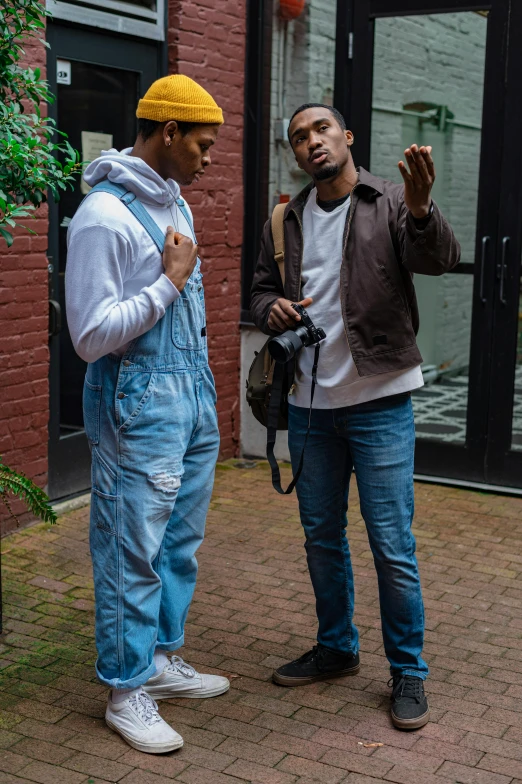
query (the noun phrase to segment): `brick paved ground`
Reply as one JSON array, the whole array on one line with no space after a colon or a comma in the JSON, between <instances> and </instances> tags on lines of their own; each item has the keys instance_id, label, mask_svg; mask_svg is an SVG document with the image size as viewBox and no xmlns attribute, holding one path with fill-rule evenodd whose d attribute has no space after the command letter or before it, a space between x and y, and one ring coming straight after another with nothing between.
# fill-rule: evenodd
<instances>
[{"instance_id":1,"label":"brick paved ground","mask_svg":"<svg viewBox=\"0 0 522 784\"><path fill-rule=\"evenodd\" d=\"M186 659L198 667L232 676L232 690L214 701L179 700L161 704L162 713L186 739L183 750L164 756L149 756L132 750L103 724L106 690L93 679L93 600L87 541L87 509L64 516L57 527L35 526L3 540L6 630L0 644L0 782L40 782L44 784L100 784L105 781L144 784L174 780L188 784L305 784L309 782L359 784L385 781L400 784L522 784L522 500L418 484L416 527L427 611L427 657L432 670L429 688L433 722L409 735L392 729L388 716L387 668L381 645L375 575L359 511L354 502L351 517L351 540L356 572L357 618L361 633L362 665L360 676L289 690L271 684L271 668L304 651L313 643L315 627L313 599L305 564L295 498L279 498L271 489L267 467L249 470L220 466L206 538L200 557L200 579L187 630ZM370 741L384 745L366 748Z\"/></svg>"}]
</instances>

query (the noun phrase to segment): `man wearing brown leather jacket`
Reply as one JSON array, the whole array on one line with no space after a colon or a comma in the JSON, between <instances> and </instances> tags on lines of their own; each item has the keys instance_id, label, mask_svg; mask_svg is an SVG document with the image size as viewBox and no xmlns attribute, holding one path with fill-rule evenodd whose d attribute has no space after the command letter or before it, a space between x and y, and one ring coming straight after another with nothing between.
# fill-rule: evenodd
<instances>
[{"instance_id":1,"label":"man wearing brown leather jacket","mask_svg":"<svg viewBox=\"0 0 522 784\"><path fill-rule=\"evenodd\" d=\"M275 682L288 687L359 672L358 632L353 623L354 581L346 532L349 482L353 470L356 474L361 505L378 577L383 638L392 678L391 716L396 727L407 730L423 726L429 719L429 709L423 686L429 670L423 659L424 611L412 530L414 431L411 391L422 386L421 357L416 342L419 319L412 274L441 275L459 263L460 248L451 228L430 196L435 174L430 147L409 146L398 166L405 184L399 186L355 167L351 152L353 135L336 109L320 104L306 104L293 113L288 136L298 164L313 181L289 203L284 216L285 260L285 287L275 261L270 222L266 223L252 289L251 312L255 324L268 335L295 328L300 317L290 305L300 300L316 325L327 332L321 348L310 430L297 490L309 570L316 598L318 621L317 646L273 673ZM307 431L314 347L298 352L294 394L289 397L289 447L295 472Z\"/></svg>"}]
</instances>

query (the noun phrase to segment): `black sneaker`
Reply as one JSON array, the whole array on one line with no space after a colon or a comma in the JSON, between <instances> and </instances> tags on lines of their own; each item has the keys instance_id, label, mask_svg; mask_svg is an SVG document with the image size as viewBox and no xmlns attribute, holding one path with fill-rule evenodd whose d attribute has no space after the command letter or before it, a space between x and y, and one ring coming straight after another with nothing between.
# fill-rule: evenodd
<instances>
[{"instance_id":1,"label":"black sneaker","mask_svg":"<svg viewBox=\"0 0 522 784\"><path fill-rule=\"evenodd\" d=\"M400 729L417 729L425 725L429 720L430 714L428 702L424 692L424 681L419 677L397 673L393 676L388 685L392 686L391 705L391 716L394 726Z\"/></svg>"},{"instance_id":2,"label":"black sneaker","mask_svg":"<svg viewBox=\"0 0 522 784\"><path fill-rule=\"evenodd\" d=\"M272 676L275 683L285 686L299 686L326 679L358 674L360 668L359 655L346 654L333 651L320 645L317 645L298 659L286 664L274 671Z\"/></svg>"}]
</instances>

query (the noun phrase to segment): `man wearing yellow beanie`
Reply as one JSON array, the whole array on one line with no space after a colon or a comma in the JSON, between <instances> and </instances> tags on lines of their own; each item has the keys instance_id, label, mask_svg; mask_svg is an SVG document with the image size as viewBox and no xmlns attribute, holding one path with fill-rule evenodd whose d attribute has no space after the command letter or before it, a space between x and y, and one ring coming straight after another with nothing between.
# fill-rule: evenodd
<instances>
[{"instance_id":1,"label":"man wearing yellow beanie","mask_svg":"<svg viewBox=\"0 0 522 784\"><path fill-rule=\"evenodd\" d=\"M92 453L92 493L90 538L96 598L97 676L111 689L106 714L107 723L137 750L160 754L180 747L184 741L159 715L155 699L178 697L204 698L224 693L230 687L226 677L200 674L178 656L167 656L184 644L184 626L195 585L197 569L195 554L202 540L219 446L214 381L208 365L205 311L202 277L190 209L180 194L180 185L188 185L204 175L224 115L213 99L202 87L184 75L172 75L156 81L138 103L138 136L133 148L106 151L88 166L83 177L91 189L69 226L66 292L68 325L77 352L88 364L84 392L84 422Z\"/></svg>"}]
</instances>

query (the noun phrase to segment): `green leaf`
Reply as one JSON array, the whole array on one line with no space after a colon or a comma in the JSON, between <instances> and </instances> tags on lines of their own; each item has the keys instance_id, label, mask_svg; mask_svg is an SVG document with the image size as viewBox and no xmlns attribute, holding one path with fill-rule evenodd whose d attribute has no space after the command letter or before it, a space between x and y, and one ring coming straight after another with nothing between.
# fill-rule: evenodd
<instances>
[{"instance_id":1,"label":"green leaf","mask_svg":"<svg viewBox=\"0 0 522 784\"><path fill-rule=\"evenodd\" d=\"M40 488L30 479L22 473L18 473L4 464L0 457L0 496L6 505L12 516L16 518L12 513L7 495L10 494L22 500L33 514L45 522L56 523L57 519L56 514L50 504L49 499L45 492Z\"/></svg>"},{"instance_id":2,"label":"green leaf","mask_svg":"<svg viewBox=\"0 0 522 784\"><path fill-rule=\"evenodd\" d=\"M28 231L34 231L18 223L20 219L26 217L45 200L47 191L54 194L73 187L77 172L75 165L80 153L64 143L67 135L58 133L53 118L41 117L40 104L53 102L54 98L40 68L33 69L25 65L25 44L48 46L47 42L41 40L46 18L51 16L40 0L0 0L0 122L0 224L2 238L7 242L13 242L9 227L20 226ZM62 137L57 144L54 140L54 132Z\"/></svg>"},{"instance_id":3,"label":"green leaf","mask_svg":"<svg viewBox=\"0 0 522 784\"><path fill-rule=\"evenodd\" d=\"M7 230L3 228L0 225L0 234L4 239L6 242L8 247L12 247L11 246L13 242L13 237L11 233Z\"/></svg>"}]
</instances>

